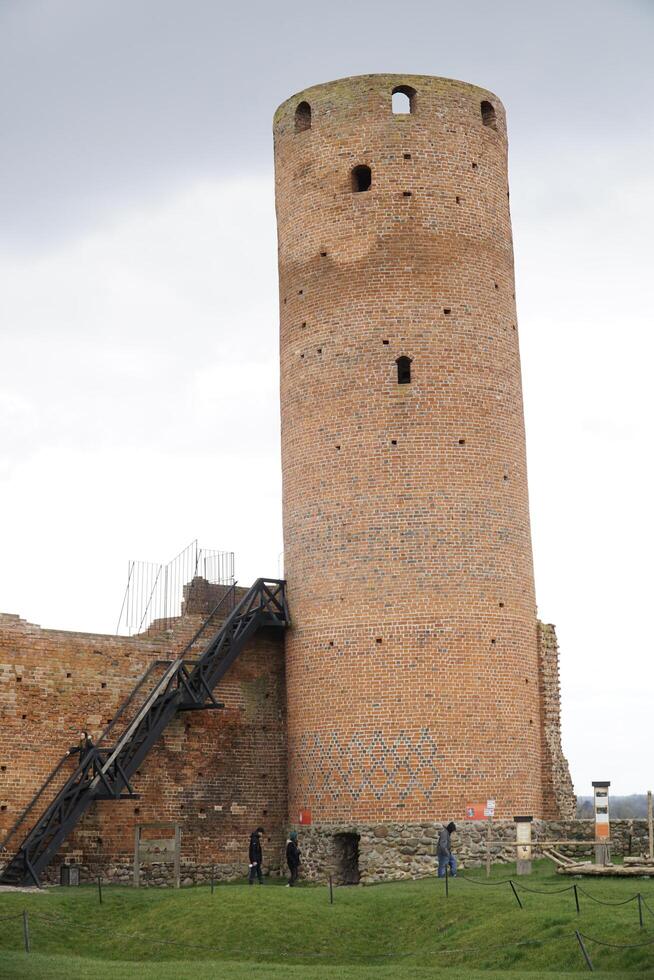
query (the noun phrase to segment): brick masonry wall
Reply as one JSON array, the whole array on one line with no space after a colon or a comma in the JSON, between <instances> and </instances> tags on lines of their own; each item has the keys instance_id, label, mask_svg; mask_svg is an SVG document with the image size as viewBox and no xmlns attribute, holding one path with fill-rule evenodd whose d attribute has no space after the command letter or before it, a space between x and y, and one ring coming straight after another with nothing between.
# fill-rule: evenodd
<instances>
[{"instance_id":1,"label":"brick masonry wall","mask_svg":"<svg viewBox=\"0 0 654 980\"><path fill-rule=\"evenodd\" d=\"M559 670L559 648L554 625L538 622L538 636L541 700L541 721L543 728L543 765L542 776L544 792L544 816L550 818L574 819L576 811L576 800L568 763L563 753L561 738L560 687Z\"/></svg>"},{"instance_id":2,"label":"brick masonry wall","mask_svg":"<svg viewBox=\"0 0 654 980\"><path fill-rule=\"evenodd\" d=\"M286 764L283 641L263 630L239 657L217 689L217 698L225 703L224 711L186 712L173 721L145 761L133 784L141 799L96 803L90 808L51 866L53 875L63 860L75 861L94 874L99 867L107 877L123 877L131 871L136 824L160 821L180 822L182 829L182 877L198 881L212 864L223 877L246 873L249 832L260 823L266 829L265 863L276 867L286 831ZM202 614L183 616L167 634L150 633L130 638L46 630L13 616L0 615L0 840L68 746L76 744L79 731L87 729L96 738L153 659L174 657L202 623ZM167 877L170 869L154 869L154 877Z\"/></svg>"},{"instance_id":3,"label":"brick masonry wall","mask_svg":"<svg viewBox=\"0 0 654 980\"><path fill-rule=\"evenodd\" d=\"M498 816L544 812L545 738L541 698L508 186L506 125L503 107L495 95L469 84L419 76L373 75L308 88L279 107L274 122L280 294L281 403L285 568L293 626L287 636L290 814L310 806L316 823L432 820L462 809L470 798L496 797ZM398 84L416 89L414 113L393 115L390 92ZM359 164L372 168L371 189L353 193L352 169ZM296 131L295 112L301 100L311 104L311 128ZM411 357L411 384L398 384L396 358ZM495 125L483 125L481 101L494 104Z\"/></svg>"}]
</instances>

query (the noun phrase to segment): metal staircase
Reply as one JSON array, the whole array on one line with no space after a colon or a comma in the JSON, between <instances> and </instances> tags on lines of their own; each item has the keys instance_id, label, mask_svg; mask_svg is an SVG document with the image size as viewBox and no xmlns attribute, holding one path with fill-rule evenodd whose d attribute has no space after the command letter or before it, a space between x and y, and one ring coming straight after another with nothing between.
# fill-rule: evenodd
<instances>
[{"instance_id":1,"label":"metal staircase","mask_svg":"<svg viewBox=\"0 0 654 980\"><path fill-rule=\"evenodd\" d=\"M172 661L156 661L143 676L96 744L81 752L75 770L65 779L70 752L58 763L11 829L2 846L5 853L8 843L50 786L52 790L63 777L63 785L35 822L0 876L0 885L40 885L40 875L91 804L99 800L116 800L135 796L130 780L171 720L181 711L221 708L212 692L253 635L263 627L284 628L289 623L284 580L258 579L229 614L197 660L187 660L185 656L218 613L225 613L225 603L234 602L235 585L229 590L178 658ZM132 716L114 745L102 745L121 718L129 717L131 711ZM136 699L148 682L153 685L139 705Z\"/></svg>"}]
</instances>

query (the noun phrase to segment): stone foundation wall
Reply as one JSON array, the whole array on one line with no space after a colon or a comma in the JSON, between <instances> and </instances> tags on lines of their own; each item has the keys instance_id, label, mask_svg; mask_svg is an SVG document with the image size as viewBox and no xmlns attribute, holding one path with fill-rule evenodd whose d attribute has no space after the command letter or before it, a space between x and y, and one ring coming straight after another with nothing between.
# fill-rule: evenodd
<instances>
[{"instance_id":1,"label":"stone foundation wall","mask_svg":"<svg viewBox=\"0 0 654 980\"><path fill-rule=\"evenodd\" d=\"M423 822L412 824L355 825L338 824L296 828L302 853L302 879L312 881L325 881L331 874L336 884L345 884L343 870L339 865L338 837L345 834L358 836L360 884L370 884L381 881L402 880L434 874L437 866L436 849L438 834L443 824L438 822ZM562 846L556 849L571 856L586 859L592 858L594 851L594 820L551 821L533 820L532 829L534 840L588 840L588 847ZM453 840L455 854L462 867L472 868L485 866L488 824L484 821L467 821L457 824L457 832ZM617 857L647 852L647 820L612 820L611 825L612 854ZM515 861L516 824L512 820L492 822L491 852L493 863L506 863Z\"/></svg>"},{"instance_id":2,"label":"stone foundation wall","mask_svg":"<svg viewBox=\"0 0 654 980\"><path fill-rule=\"evenodd\" d=\"M301 880L314 883L326 882L331 874L335 885L360 883L365 885L394 880L408 880L435 874L437 869L436 844L441 822L425 822L413 824L362 825L337 824L297 828L302 855ZM593 820L549 821L533 820L533 840L586 840L588 847L560 846L557 850L583 861L594 857L594 824ZM245 880L248 870L245 849L241 859L232 862L196 863L182 857L180 879L182 887L209 884L213 875L215 882ZM454 841L454 852L461 868L483 868L486 862L487 823L470 821L459 823ZM640 818L611 821L612 856L617 857L647 853L647 821ZM127 885L133 882L132 862L107 862L100 868L92 862L79 864L81 882L95 881L99 872L104 882ZM493 822L491 851L493 864L506 864L515 861L515 823L511 821ZM174 885L173 864L156 864L141 868L141 886L146 887L164 887ZM264 849L264 874L270 876L287 875L283 848L272 844ZM343 867L343 858L348 850L341 845L344 838L358 840L358 868L356 878L352 877L352 869ZM56 883L59 879L59 863L55 862L48 871L47 882Z\"/></svg>"}]
</instances>

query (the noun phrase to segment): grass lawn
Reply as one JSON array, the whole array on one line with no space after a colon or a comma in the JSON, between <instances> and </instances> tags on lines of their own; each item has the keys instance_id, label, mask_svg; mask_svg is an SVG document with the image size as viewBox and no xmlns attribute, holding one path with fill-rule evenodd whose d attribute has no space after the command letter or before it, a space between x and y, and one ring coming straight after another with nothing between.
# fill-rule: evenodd
<instances>
[{"instance_id":1,"label":"grass lawn","mask_svg":"<svg viewBox=\"0 0 654 980\"><path fill-rule=\"evenodd\" d=\"M498 882L514 873L510 866L494 868L491 887L459 878L450 882L449 898L445 898L444 881L431 880L336 889L334 905L330 906L326 887L282 888L272 880L263 886L219 885L212 896L208 887L168 890L104 887L102 906L95 888L52 888L45 894L0 894L0 978L152 978L217 977L241 980L252 977L343 978L429 978L443 975L452 980L576 977L588 971L574 935L575 929L602 941L620 944L653 942L650 946L616 950L587 943L596 971L607 977L654 978L654 914L643 908L644 928L640 929L637 902L606 907L580 893L581 912L577 916L573 892L556 892L574 882L588 894L605 902L619 902L640 891L654 913L654 881L637 878L618 880L569 879L554 875L549 862L539 862L532 877L517 879L519 885L549 892L541 895L519 890L523 906L520 910L509 884ZM25 908L28 912L33 952L24 954L21 917L4 921L3 916L20 915ZM475 870L468 873L485 883L484 872Z\"/></svg>"}]
</instances>

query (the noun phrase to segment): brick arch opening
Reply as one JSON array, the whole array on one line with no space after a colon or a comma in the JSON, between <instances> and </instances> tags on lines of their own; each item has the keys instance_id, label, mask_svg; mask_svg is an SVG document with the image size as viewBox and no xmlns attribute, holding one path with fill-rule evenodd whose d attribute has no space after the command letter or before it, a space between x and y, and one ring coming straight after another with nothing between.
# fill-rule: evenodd
<instances>
[{"instance_id":1,"label":"brick arch opening","mask_svg":"<svg viewBox=\"0 0 654 980\"><path fill-rule=\"evenodd\" d=\"M312 117L312 111L309 103L305 101L301 101L298 105L295 111L295 132L301 132L311 129Z\"/></svg>"},{"instance_id":2,"label":"brick arch opening","mask_svg":"<svg viewBox=\"0 0 654 980\"><path fill-rule=\"evenodd\" d=\"M412 361L410 357L403 355L396 359L397 373L397 384L411 384L411 365Z\"/></svg>"},{"instance_id":3,"label":"brick arch opening","mask_svg":"<svg viewBox=\"0 0 654 980\"><path fill-rule=\"evenodd\" d=\"M368 191L372 182L372 175L371 168L366 165L359 165L354 167L351 173L352 181L352 191L356 193Z\"/></svg>"},{"instance_id":4,"label":"brick arch opening","mask_svg":"<svg viewBox=\"0 0 654 980\"><path fill-rule=\"evenodd\" d=\"M412 114L416 109L417 95L416 90L410 86L400 85L392 89L392 108L393 114L400 115Z\"/></svg>"},{"instance_id":5,"label":"brick arch opening","mask_svg":"<svg viewBox=\"0 0 654 980\"><path fill-rule=\"evenodd\" d=\"M496 113L493 105L489 101L483 100L480 105L481 116L484 125L496 129Z\"/></svg>"}]
</instances>

